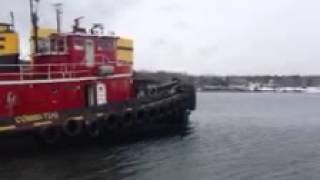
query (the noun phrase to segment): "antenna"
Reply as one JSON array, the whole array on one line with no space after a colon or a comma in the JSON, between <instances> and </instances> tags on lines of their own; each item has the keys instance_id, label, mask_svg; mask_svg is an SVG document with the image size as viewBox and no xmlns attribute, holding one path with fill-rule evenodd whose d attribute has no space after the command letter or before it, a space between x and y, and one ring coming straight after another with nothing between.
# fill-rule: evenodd
<instances>
[{"instance_id":1,"label":"antenna","mask_svg":"<svg viewBox=\"0 0 320 180\"><path fill-rule=\"evenodd\" d=\"M13 11L10 12L11 21L11 25L13 30L15 29L15 19Z\"/></svg>"},{"instance_id":2,"label":"antenna","mask_svg":"<svg viewBox=\"0 0 320 180\"><path fill-rule=\"evenodd\" d=\"M33 31L33 35L32 38L34 45L34 52L37 53L38 51L38 28L39 30L38 23L39 18L38 15L38 7L40 0L29 0L30 4L30 14Z\"/></svg>"},{"instance_id":3,"label":"antenna","mask_svg":"<svg viewBox=\"0 0 320 180\"><path fill-rule=\"evenodd\" d=\"M57 32L59 33L61 32L62 16L63 12L62 7L62 3L57 3L53 4L53 5L56 11L56 15L57 27Z\"/></svg>"},{"instance_id":4,"label":"antenna","mask_svg":"<svg viewBox=\"0 0 320 180\"><path fill-rule=\"evenodd\" d=\"M90 28L91 34L97 34L98 32L97 33L96 29L100 29L100 34L103 35L104 33L104 28L103 24L99 23L94 23L91 29Z\"/></svg>"},{"instance_id":5,"label":"antenna","mask_svg":"<svg viewBox=\"0 0 320 180\"><path fill-rule=\"evenodd\" d=\"M75 19L74 20L73 32L75 33L79 32L84 33L86 33L86 29L80 27L80 20L84 18L84 16L81 16Z\"/></svg>"}]
</instances>

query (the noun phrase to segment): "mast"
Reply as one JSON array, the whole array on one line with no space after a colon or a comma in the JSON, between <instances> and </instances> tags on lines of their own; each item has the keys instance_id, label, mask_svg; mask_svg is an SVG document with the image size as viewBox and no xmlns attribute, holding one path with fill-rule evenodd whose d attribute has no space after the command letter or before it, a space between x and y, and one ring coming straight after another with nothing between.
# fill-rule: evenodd
<instances>
[{"instance_id":1,"label":"mast","mask_svg":"<svg viewBox=\"0 0 320 180\"><path fill-rule=\"evenodd\" d=\"M13 11L11 11L10 13L11 21L11 25L13 31L15 28L15 19Z\"/></svg>"},{"instance_id":2,"label":"mast","mask_svg":"<svg viewBox=\"0 0 320 180\"><path fill-rule=\"evenodd\" d=\"M61 18L63 12L62 9L62 3L56 3L52 5L55 7L56 13L57 31L59 33L61 33L61 23L62 25Z\"/></svg>"},{"instance_id":3,"label":"mast","mask_svg":"<svg viewBox=\"0 0 320 180\"><path fill-rule=\"evenodd\" d=\"M29 0L30 4L30 14L32 26L33 36L32 35L32 40L34 44L34 53L37 53L39 49L38 46L38 29L39 29L38 25L38 21L39 19L37 13L38 8L38 4L40 0Z\"/></svg>"}]
</instances>

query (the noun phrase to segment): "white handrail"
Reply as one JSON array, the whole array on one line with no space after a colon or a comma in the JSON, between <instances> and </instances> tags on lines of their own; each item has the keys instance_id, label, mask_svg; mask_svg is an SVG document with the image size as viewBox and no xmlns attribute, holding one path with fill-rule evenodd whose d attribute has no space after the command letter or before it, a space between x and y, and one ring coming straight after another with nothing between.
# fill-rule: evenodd
<instances>
[{"instance_id":1,"label":"white handrail","mask_svg":"<svg viewBox=\"0 0 320 180\"><path fill-rule=\"evenodd\" d=\"M0 73L0 77L17 76L20 80L24 80L26 76L32 77L33 78L37 78L34 76L41 75L41 79L43 78L42 74L43 75L49 79L56 78L63 78L61 79L69 78L73 78L79 76L79 77L83 77L90 76L90 74L86 74L84 73L89 73L91 69L84 69L86 66L87 68L86 63L50 63L46 64L0 64L0 67L16 67L20 71L16 72L2 72ZM96 63L95 62L94 67L106 64L104 63ZM43 67L47 69L44 71L36 68L40 68ZM83 74L83 76L79 75Z\"/></svg>"},{"instance_id":2,"label":"white handrail","mask_svg":"<svg viewBox=\"0 0 320 180\"><path fill-rule=\"evenodd\" d=\"M48 63L44 64L0 64L0 67L41 67L50 65L51 66L56 66L73 65L86 66L86 63ZM94 64L95 66L100 65L106 65L106 63L96 63Z\"/></svg>"}]
</instances>

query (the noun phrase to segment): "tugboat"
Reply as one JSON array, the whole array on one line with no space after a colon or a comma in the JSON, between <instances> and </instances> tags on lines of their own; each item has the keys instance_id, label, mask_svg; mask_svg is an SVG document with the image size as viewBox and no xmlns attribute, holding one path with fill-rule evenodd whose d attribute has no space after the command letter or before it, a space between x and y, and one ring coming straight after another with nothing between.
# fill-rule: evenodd
<instances>
[{"instance_id":1,"label":"tugboat","mask_svg":"<svg viewBox=\"0 0 320 180\"><path fill-rule=\"evenodd\" d=\"M50 33L45 37L40 37L41 28L38 27L38 19L37 12L33 7L39 0L30 0L31 14L33 33L31 40L33 48L32 63L22 63L19 59L19 40L18 35L15 31L12 24L0 23L0 134L17 134L22 135L31 133L46 144L53 143L64 137L77 137L85 135L92 137L97 137L109 132L121 132L128 130L143 128L160 127L164 125L168 127L185 122L185 117L196 108L196 98L194 86L175 79L163 82L136 76L133 67L133 41L113 34L104 35L102 24L96 24L88 31L80 26L80 18L76 19L71 33L61 32L59 17L56 32ZM57 18L62 13L57 9Z\"/></svg>"}]
</instances>

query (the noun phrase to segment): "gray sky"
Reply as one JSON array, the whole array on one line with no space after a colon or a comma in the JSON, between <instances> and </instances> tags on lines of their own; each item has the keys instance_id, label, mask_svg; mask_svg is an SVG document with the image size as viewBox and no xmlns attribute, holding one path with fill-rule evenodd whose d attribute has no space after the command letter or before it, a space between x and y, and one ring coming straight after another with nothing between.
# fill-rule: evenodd
<instances>
[{"instance_id":1,"label":"gray sky","mask_svg":"<svg viewBox=\"0 0 320 180\"><path fill-rule=\"evenodd\" d=\"M320 1L316 0L196 0L64 0L64 31L71 30L72 19L79 16L85 16L83 24L88 26L93 22L103 22L107 30L115 31L119 35L135 39L135 68L150 70L170 70L198 74L215 74L219 75L234 74L242 75L247 74L320 74ZM21 51L26 55L28 51L27 38L30 30L28 0L0 0L3 1L0 13L0 21L9 21L9 13L12 9L16 15L16 26L22 37ZM55 27L55 15L51 4L63 0L42 0L40 6L40 25Z\"/></svg>"}]
</instances>

